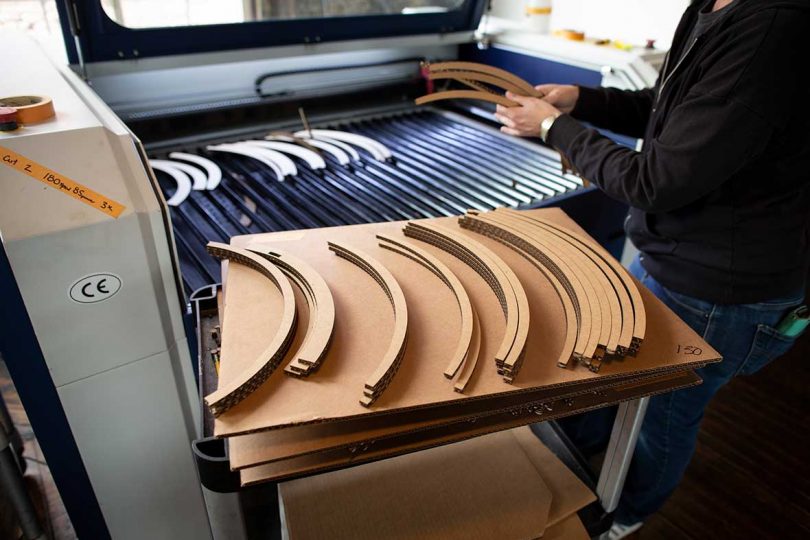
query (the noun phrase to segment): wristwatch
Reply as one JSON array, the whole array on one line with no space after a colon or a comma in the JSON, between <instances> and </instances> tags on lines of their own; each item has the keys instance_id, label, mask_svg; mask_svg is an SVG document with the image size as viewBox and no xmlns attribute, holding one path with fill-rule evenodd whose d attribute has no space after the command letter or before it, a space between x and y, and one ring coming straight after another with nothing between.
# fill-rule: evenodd
<instances>
[{"instance_id":1,"label":"wristwatch","mask_svg":"<svg viewBox=\"0 0 810 540\"><path fill-rule=\"evenodd\" d=\"M543 120L540 125L540 137L543 142L547 142L548 134L554 123L559 116L560 115L551 115Z\"/></svg>"}]
</instances>

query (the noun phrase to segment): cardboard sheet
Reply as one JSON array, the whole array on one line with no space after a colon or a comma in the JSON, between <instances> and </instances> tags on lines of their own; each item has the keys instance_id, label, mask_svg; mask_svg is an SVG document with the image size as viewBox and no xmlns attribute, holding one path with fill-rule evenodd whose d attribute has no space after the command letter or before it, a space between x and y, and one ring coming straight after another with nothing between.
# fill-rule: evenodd
<instances>
[{"instance_id":1,"label":"cardboard sheet","mask_svg":"<svg viewBox=\"0 0 810 540\"><path fill-rule=\"evenodd\" d=\"M595 393L588 393L572 398L562 398L541 404L528 403L505 412L483 417L472 417L452 424L384 439L373 439L357 443L347 447L283 460L240 470L240 477L242 486L264 482L288 479L374 461L451 443L566 415L585 411L643 396L656 394L699 384L700 378L691 371L664 375L650 379L631 382Z\"/></svg>"},{"instance_id":2,"label":"cardboard sheet","mask_svg":"<svg viewBox=\"0 0 810 540\"><path fill-rule=\"evenodd\" d=\"M471 236L501 256L514 270L529 294L532 322L524 366L514 384L506 384L495 371L494 356L504 329L503 316L495 296L476 273L459 260L432 246L422 245L453 269L468 292L482 322L483 342L478 367L464 395L453 391L453 383L441 375L455 346L458 322L457 303L448 289L424 267L376 246L376 232L402 238L402 222L284 232L236 237L232 243L256 249L276 247L304 259L323 275L333 292L337 313L334 342L320 370L302 381L276 372L251 396L215 420L215 435L228 436L295 425L386 413L406 408L422 407L592 380L695 366L718 360L720 356L648 291L642 287L648 322L647 335L638 357L606 363L597 375L580 366L560 370L555 364L565 334L560 301L550 284L531 264L503 244L457 227L456 217L435 220ZM399 281L407 300L410 314L408 348L400 370L380 399L368 410L359 404L364 382L377 366L392 331L393 319L388 301L377 284L355 265L336 257L326 247L330 239L358 247L384 263ZM266 303L256 302L255 281L244 277L244 273L228 272L225 302L227 323L223 329L222 370L227 378L251 363L273 333L256 329L256 320L268 317ZM585 233L558 208L529 211L584 234ZM687 344L697 347L701 354L685 354Z\"/></svg>"},{"instance_id":3,"label":"cardboard sheet","mask_svg":"<svg viewBox=\"0 0 810 540\"><path fill-rule=\"evenodd\" d=\"M509 431L350 469L289 482L279 486L290 540L329 539L373 540L394 539L488 540L493 538L521 540L540 537L545 532L552 495L535 466Z\"/></svg>"},{"instance_id":4,"label":"cardboard sheet","mask_svg":"<svg viewBox=\"0 0 810 540\"><path fill-rule=\"evenodd\" d=\"M369 440L376 440L449 424L474 417L481 417L502 412L531 402L546 401L588 393L599 392L623 383L659 376L655 374L638 377L625 377L618 379L588 381L569 385L540 389L520 394L475 400L461 408L456 405L406 410L381 416L362 417L346 421L309 424L227 438L231 468L235 470L312 453L344 448Z\"/></svg>"}]
</instances>

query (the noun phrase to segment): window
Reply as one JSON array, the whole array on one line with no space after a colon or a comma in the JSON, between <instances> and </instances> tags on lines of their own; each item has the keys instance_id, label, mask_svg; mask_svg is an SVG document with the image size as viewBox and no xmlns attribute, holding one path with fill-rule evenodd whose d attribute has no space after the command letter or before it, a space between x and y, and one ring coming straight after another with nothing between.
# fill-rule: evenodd
<instances>
[{"instance_id":1,"label":"window","mask_svg":"<svg viewBox=\"0 0 810 540\"><path fill-rule=\"evenodd\" d=\"M119 24L131 28L146 28L234 23L268 20L283 20L350 16L440 13L456 10L464 4L464 0L101 0L102 6L108 17Z\"/></svg>"}]
</instances>

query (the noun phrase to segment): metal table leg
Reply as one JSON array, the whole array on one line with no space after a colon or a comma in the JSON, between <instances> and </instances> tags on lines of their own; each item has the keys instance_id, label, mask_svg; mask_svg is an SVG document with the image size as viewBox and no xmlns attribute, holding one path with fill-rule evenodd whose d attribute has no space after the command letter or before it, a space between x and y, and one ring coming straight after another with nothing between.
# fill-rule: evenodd
<instances>
[{"instance_id":1,"label":"metal table leg","mask_svg":"<svg viewBox=\"0 0 810 540\"><path fill-rule=\"evenodd\" d=\"M625 402L619 406L604 460L597 484L596 493L606 513L612 512L617 508L627 474L649 401L650 397L644 397L636 400Z\"/></svg>"}]
</instances>

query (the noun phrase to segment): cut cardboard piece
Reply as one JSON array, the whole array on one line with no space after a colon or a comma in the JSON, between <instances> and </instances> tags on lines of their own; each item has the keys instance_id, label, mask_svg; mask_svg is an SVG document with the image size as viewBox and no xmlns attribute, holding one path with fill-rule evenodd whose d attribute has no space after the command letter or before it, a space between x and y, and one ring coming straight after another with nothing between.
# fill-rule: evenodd
<instances>
[{"instance_id":1,"label":"cut cardboard piece","mask_svg":"<svg viewBox=\"0 0 810 540\"><path fill-rule=\"evenodd\" d=\"M329 249L339 257L349 261L365 271L381 288L387 297L392 307L394 320L394 328L389 346L377 367L364 384L363 396L360 400L361 405L368 407L382 394L398 371L407 343L408 317L408 310L404 295L397 281L383 265L367 254L354 248L332 242L328 242Z\"/></svg>"},{"instance_id":2,"label":"cut cardboard piece","mask_svg":"<svg viewBox=\"0 0 810 540\"><path fill-rule=\"evenodd\" d=\"M434 257L428 252L412 243L402 242L383 235L377 235L380 247L387 249L409 258L427 268L450 289L458 303L461 328L459 334L458 345L444 373L446 378L454 378L468 359L474 365L477 360L478 348L480 344L480 335L477 343L473 342L475 327L474 314L469 297L455 274L439 260ZM475 358L467 359L471 352L475 352Z\"/></svg>"},{"instance_id":3,"label":"cut cardboard piece","mask_svg":"<svg viewBox=\"0 0 810 540\"><path fill-rule=\"evenodd\" d=\"M305 299L309 315L309 319L300 348L294 349L293 360L285 368L285 373L294 376L306 376L317 370L331 343L334 326L335 310L331 292L326 284L317 272L302 261L287 254L276 252L258 253L280 268L296 286Z\"/></svg>"},{"instance_id":4,"label":"cut cardboard piece","mask_svg":"<svg viewBox=\"0 0 810 540\"><path fill-rule=\"evenodd\" d=\"M632 381L638 381L653 378L660 375L649 375L640 377L625 377L621 379L605 381L599 380L545 389L504 397L475 400L464 407L453 405L407 410L382 416L361 417L353 420L302 425L227 438L231 469L236 470L299 456L353 446L369 440L379 441L386 438L422 430L435 428L474 418L480 418L504 412L530 403L551 401L562 398L570 398L587 393L600 394L611 387Z\"/></svg>"},{"instance_id":5,"label":"cut cardboard piece","mask_svg":"<svg viewBox=\"0 0 810 540\"><path fill-rule=\"evenodd\" d=\"M590 410L644 396L662 393L699 384L701 379L692 372L687 371L656 377L648 381L632 382L593 394L585 394L572 398L562 398L549 402L528 403L505 412L485 417L474 417L448 425L380 440L376 439L368 440L343 449L307 455L240 470L241 485L245 486L263 482L289 479L375 461L521 426Z\"/></svg>"},{"instance_id":6,"label":"cut cardboard piece","mask_svg":"<svg viewBox=\"0 0 810 540\"><path fill-rule=\"evenodd\" d=\"M433 538L445 540L504 539L521 540L543 536L553 497L533 463L510 433L505 432L350 469L280 484L279 491L283 504L287 529L291 540L323 539L340 540Z\"/></svg>"},{"instance_id":7,"label":"cut cardboard piece","mask_svg":"<svg viewBox=\"0 0 810 540\"><path fill-rule=\"evenodd\" d=\"M463 78L471 80L478 80L468 75L471 74L479 74L486 75L499 82L495 85L501 86L504 90L517 89L516 94L535 97L543 97L543 93L525 80L510 72L490 65L471 62L449 61L445 62L431 63L426 65L428 76L432 78L443 73L461 73ZM504 86L504 82L510 83L510 86ZM482 78L482 82L486 82Z\"/></svg>"},{"instance_id":8,"label":"cut cardboard piece","mask_svg":"<svg viewBox=\"0 0 810 540\"><path fill-rule=\"evenodd\" d=\"M530 311L524 287L507 263L482 244L466 236L458 234L453 230L432 223L418 222L410 222L403 231L405 235L430 244L452 254L475 270L489 285L500 302L506 323L506 329L500 346L495 356L495 362L498 373L504 375L504 380L510 382L520 369L524 357L530 322Z\"/></svg>"},{"instance_id":9,"label":"cut cardboard piece","mask_svg":"<svg viewBox=\"0 0 810 540\"><path fill-rule=\"evenodd\" d=\"M266 380L285 356L295 336L297 311L293 289L288 279L279 268L252 252L224 244L210 242L206 247L208 252L219 259L232 261L255 271L263 276L277 288L283 300L278 331L267 346L236 376L226 383L220 382L215 392L205 396L205 402L216 417L242 400Z\"/></svg>"},{"instance_id":10,"label":"cut cardboard piece","mask_svg":"<svg viewBox=\"0 0 810 540\"><path fill-rule=\"evenodd\" d=\"M566 335L562 306L552 285L524 258L499 242L459 228L455 217L430 220L476 239L504 259L518 276L528 295L532 320L525 359L520 375L512 384L506 384L486 362L481 362L463 395L454 391L452 382L441 376L454 351L458 331L457 302L454 296L423 267L377 246L376 233L402 238L402 222L253 235L233 238L233 244L254 249L282 249L306 261L321 274L333 293L336 310L335 336L322 368L305 381L275 374L251 395L215 420L215 436L228 436L301 424L347 419L407 409L454 403L461 405L476 399L513 394L580 382L698 367L721 357L647 290L640 286L648 324L645 341L637 357L606 363L598 375L578 366L562 369L555 364ZM349 389L363 386L364 376L376 367L388 344L368 336L389 335L394 327L389 302L362 270L351 265L341 264L327 248L327 241L349 242L383 262L399 282L408 303L410 317L408 346L398 375L370 410L360 406ZM225 305L227 323L223 329L222 371L228 363L236 372L263 347L262 340L241 330L256 314L250 302L252 284L237 273L228 272ZM503 312L488 286L473 269L452 256L427 244L423 246L452 270L464 286L481 321L482 339L480 358L493 358L504 331ZM582 235L586 234L559 209L526 211ZM238 342L241 354L226 354L225 337L230 332L239 332L242 339L230 338L229 343ZM684 354L686 349L700 354Z\"/></svg>"}]
</instances>

